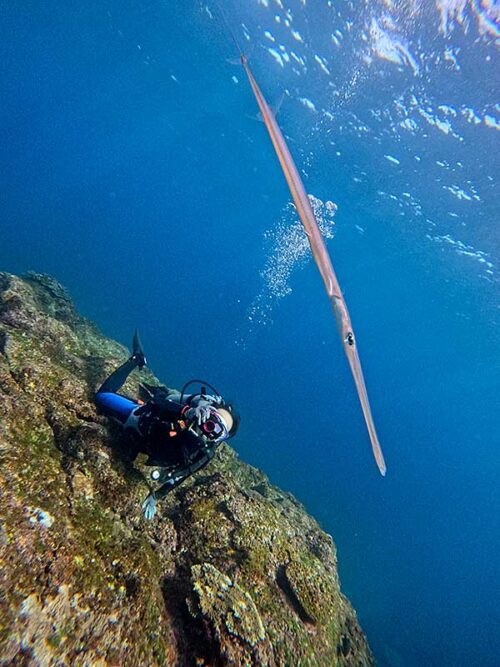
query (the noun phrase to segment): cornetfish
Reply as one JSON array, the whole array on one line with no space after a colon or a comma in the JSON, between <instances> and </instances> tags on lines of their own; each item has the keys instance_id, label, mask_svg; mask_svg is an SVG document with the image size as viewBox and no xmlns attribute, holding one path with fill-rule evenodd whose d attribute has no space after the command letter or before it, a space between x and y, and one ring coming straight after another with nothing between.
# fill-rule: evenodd
<instances>
[{"instance_id":1,"label":"cornetfish","mask_svg":"<svg viewBox=\"0 0 500 667\"><path fill-rule=\"evenodd\" d=\"M370 407L366 388L349 313L325 244L307 194L296 166L278 124L257 83L249 67L247 57L241 53L241 62L245 70L288 185L299 216L310 244L313 257L321 275L333 310L345 353L350 365L369 435L374 456L380 473L384 476L386 472L386 466L376 431Z\"/></svg>"}]
</instances>

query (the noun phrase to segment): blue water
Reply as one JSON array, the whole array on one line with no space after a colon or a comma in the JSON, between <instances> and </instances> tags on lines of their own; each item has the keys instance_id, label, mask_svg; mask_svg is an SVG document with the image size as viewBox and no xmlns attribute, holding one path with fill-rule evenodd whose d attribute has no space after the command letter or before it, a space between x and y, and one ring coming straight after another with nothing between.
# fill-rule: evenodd
<instances>
[{"instance_id":1,"label":"blue water","mask_svg":"<svg viewBox=\"0 0 500 667\"><path fill-rule=\"evenodd\" d=\"M264 129L254 118L256 106L242 69L227 62L236 52L213 2L168 3L157 0L49 1L0 4L0 135L1 147L0 268L14 272L32 269L54 275L69 288L80 310L108 335L128 344L134 327L139 325L152 369L170 386L201 375L235 400L242 414L242 427L234 444L243 459L265 469L273 482L296 494L337 542L342 588L353 602L380 666L497 666L500 654L498 556L500 552L499 343L499 108L498 4L485 2L360 2L283 0L225 1L227 19L249 56L256 76L271 104L285 94L278 116L311 194L338 204L333 239L327 241L353 320L370 397L388 467L385 480L376 471L353 384L316 268L310 259L296 262L285 252L290 274L283 277L272 262L284 239L273 231L296 223L286 209L290 197ZM267 282L260 275L270 265Z\"/></svg>"}]
</instances>

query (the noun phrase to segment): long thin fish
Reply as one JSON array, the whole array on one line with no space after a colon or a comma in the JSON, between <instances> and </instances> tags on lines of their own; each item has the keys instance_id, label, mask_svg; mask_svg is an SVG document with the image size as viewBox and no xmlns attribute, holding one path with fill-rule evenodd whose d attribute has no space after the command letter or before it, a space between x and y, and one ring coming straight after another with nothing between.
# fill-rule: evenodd
<instances>
[{"instance_id":1,"label":"long thin fish","mask_svg":"<svg viewBox=\"0 0 500 667\"><path fill-rule=\"evenodd\" d=\"M312 253L324 283L334 314L345 352L350 365L367 427L375 459L380 472L384 476L386 472L386 466L374 424L351 322L346 303L344 299L328 253L302 181L284 138L274 116L261 91L249 67L247 58L242 53L241 62L244 67L264 121L283 171L299 216L308 238Z\"/></svg>"}]
</instances>

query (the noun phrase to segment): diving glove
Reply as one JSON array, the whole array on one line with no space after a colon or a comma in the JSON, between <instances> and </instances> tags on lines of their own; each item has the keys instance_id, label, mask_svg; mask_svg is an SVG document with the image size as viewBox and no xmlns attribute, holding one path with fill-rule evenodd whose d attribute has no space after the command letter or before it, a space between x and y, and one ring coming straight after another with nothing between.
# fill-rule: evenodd
<instances>
[{"instance_id":1,"label":"diving glove","mask_svg":"<svg viewBox=\"0 0 500 667\"><path fill-rule=\"evenodd\" d=\"M218 395L212 395L208 397L212 400L212 404L215 405L217 405L219 407L223 406L225 402L222 396Z\"/></svg>"},{"instance_id":2,"label":"diving glove","mask_svg":"<svg viewBox=\"0 0 500 667\"><path fill-rule=\"evenodd\" d=\"M142 504L142 511L146 520L151 520L155 516L156 512L157 501L153 493L150 493L146 498Z\"/></svg>"},{"instance_id":3,"label":"diving glove","mask_svg":"<svg viewBox=\"0 0 500 667\"><path fill-rule=\"evenodd\" d=\"M211 409L212 403L204 400L200 400L196 406L188 409L185 413L186 418L191 421L195 421L196 420L199 426L206 422L210 417L211 413Z\"/></svg>"}]
</instances>

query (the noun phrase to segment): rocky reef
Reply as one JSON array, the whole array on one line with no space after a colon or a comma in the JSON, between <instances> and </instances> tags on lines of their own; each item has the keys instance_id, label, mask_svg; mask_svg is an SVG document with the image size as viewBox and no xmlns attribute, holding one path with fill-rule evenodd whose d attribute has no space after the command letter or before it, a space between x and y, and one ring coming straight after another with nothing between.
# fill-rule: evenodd
<instances>
[{"instance_id":1,"label":"rocky reef","mask_svg":"<svg viewBox=\"0 0 500 667\"><path fill-rule=\"evenodd\" d=\"M154 520L146 522L139 507L148 491L143 462L131 460L120 432L96 412L91 398L99 381L129 355L127 349L101 335L92 323L79 316L66 291L50 277L36 274L19 277L0 272L0 665L93 667L192 666L316 666L373 665L373 659L352 607L340 591L333 542L292 496L271 485L263 473L239 460L231 447L223 445L213 462L164 499ZM135 372L124 391L136 396L139 374ZM139 377L151 383L156 379L146 371Z\"/></svg>"}]
</instances>

